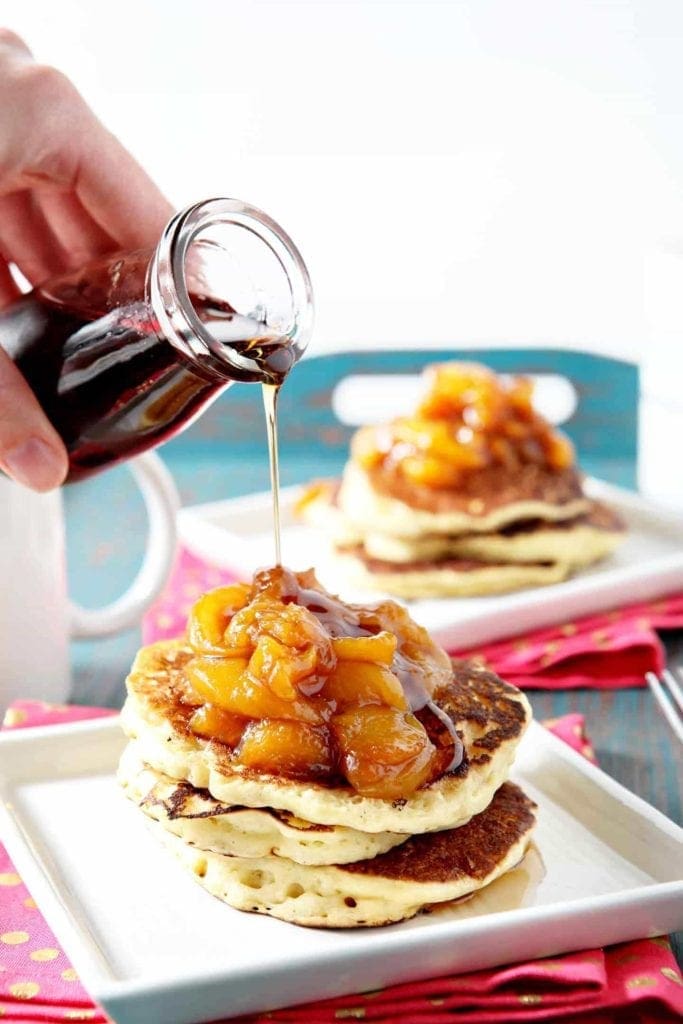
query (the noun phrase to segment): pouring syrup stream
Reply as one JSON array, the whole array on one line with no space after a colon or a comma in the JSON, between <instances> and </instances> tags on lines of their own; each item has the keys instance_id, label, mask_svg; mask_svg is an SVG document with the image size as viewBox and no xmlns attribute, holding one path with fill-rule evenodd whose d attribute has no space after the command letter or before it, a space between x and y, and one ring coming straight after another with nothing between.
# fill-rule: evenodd
<instances>
[{"instance_id":1,"label":"pouring syrup stream","mask_svg":"<svg viewBox=\"0 0 683 1024\"><path fill-rule=\"evenodd\" d=\"M265 413L269 455L270 476L273 512L274 537L276 565L281 567L281 535L280 512L279 477L278 440L277 427L277 404L280 388L279 384L264 384L262 386L263 401Z\"/></svg>"}]
</instances>

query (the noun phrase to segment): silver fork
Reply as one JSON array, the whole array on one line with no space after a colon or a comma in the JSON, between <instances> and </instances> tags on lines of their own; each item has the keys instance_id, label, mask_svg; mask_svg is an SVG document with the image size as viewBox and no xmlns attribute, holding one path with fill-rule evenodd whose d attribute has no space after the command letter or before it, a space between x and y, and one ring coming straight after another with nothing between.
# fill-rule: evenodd
<instances>
[{"instance_id":1,"label":"silver fork","mask_svg":"<svg viewBox=\"0 0 683 1024\"><path fill-rule=\"evenodd\" d=\"M671 670L665 668L659 677L653 672L646 673L646 681L663 714L666 718L678 739L683 743L683 690ZM675 705L678 705L678 712Z\"/></svg>"}]
</instances>

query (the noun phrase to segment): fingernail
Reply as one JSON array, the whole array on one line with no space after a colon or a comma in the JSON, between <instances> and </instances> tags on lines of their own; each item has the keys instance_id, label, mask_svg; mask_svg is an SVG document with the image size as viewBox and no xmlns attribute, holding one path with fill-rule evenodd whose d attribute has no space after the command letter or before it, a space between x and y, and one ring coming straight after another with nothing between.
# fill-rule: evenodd
<instances>
[{"instance_id":1,"label":"fingernail","mask_svg":"<svg viewBox=\"0 0 683 1024\"><path fill-rule=\"evenodd\" d=\"M44 491L56 487L62 482L66 469L63 455L40 438L32 437L13 448L6 454L3 461L7 472L15 481L39 491Z\"/></svg>"}]
</instances>

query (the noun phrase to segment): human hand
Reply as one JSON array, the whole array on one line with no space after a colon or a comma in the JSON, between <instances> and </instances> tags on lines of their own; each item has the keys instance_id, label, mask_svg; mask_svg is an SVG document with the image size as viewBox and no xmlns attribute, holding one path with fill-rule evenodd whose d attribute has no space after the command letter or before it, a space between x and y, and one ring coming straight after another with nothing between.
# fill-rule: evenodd
<instances>
[{"instance_id":1,"label":"human hand","mask_svg":"<svg viewBox=\"0 0 683 1024\"><path fill-rule=\"evenodd\" d=\"M21 296L8 266L13 263L32 285L82 265L94 257L119 249L131 249L155 245L173 209L135 159L95 116L71 82L58 70L35 62L26 44L10 30L0 28L0 283L0 310ZM16 366L0 346L0 467L12 478L41 492L60 485L68 469L66 449Z\"/></svg>"}]
</instances>

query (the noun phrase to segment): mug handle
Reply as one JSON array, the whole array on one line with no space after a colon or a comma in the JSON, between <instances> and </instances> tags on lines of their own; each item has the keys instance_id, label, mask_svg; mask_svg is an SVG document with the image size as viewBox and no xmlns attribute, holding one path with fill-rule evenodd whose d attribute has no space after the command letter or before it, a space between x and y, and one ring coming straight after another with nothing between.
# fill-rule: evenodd
<instances>
[{"instance_id":1,"label":"mug handle","mask_svg":"<svg viewBox=\"0 0 683 1024\"><path fill-rule=\"evenodd\" d=\"M177 537L176 515L179 505L179 497L172 476L159 457L147 452L131 461L129 467L142 493L147 511L149 526L148 542L142 565L135 579L121 597L100 609L87 609L70 602L70 635L74 638L87 638L107 636L139 624L141 616L159 594L169 577L175 556Z\"/></svg>"}]
</instances>

